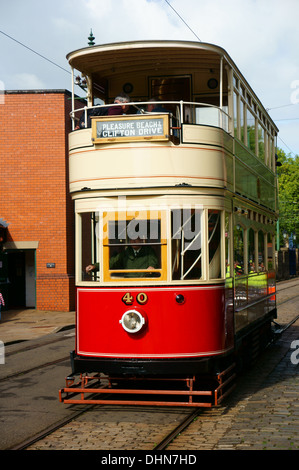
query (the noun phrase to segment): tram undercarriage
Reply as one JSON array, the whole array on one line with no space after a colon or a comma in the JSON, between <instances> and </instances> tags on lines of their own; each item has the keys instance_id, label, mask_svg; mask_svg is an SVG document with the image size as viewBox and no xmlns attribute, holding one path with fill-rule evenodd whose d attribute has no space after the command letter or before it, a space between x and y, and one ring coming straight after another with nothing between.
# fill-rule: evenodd
<instances>
[{"instance_id":1,"label":"tram undercarriage","mask_svg":"<svg viewBox=\"0 0 299 470\"><path fill-rule=\"evenodd\" d=\"M66 387L59 392L60 401L66 404L104 404L127 405L206 407L218 406L224 398L235 388L234 379L236 375L234 372L234 363L230 367L213 376L169 377L165 378L154 376L156 377L113 377L100 374L91 375L81 374L77 383L74 377L70 377L66 378Z\"/></svg>"},{"instance_id":2,"label":"tram undercarriage","mask_svg":"<svg viewBox=\"0 0 299 470\"><path fill-rule=\"evenodd\" d=\"M66 378L66 386L58 392L60 401L66 404L103 404L157 406L210 407L218 406L235 388L237 375L243 368L251 366L260 354L272 340L274 335L270 317L249 331L244 331L236 340L236 349L225 356L187 360L143 360L137 359L128 361L119 359L105 360L95 358L89 359L77 356L73 350L71 354L72 374Z\"/></svg>"}]
</instances>

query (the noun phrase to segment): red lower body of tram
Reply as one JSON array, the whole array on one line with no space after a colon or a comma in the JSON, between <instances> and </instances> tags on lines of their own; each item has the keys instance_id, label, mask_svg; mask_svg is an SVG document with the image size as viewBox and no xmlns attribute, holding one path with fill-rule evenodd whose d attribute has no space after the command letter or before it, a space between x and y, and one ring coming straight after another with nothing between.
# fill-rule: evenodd
<instances>
[{"instance_id":1,"label":"red lower body of tram","mask_svg":"<svg viewBox=\"0 0 299 470\"><path fill-rule=\"evenodd\" d=\"M153 375L153 374L174 375L207 371L208 360L226 356L234 349L234 324L232 304L229 300L230 289L225 289L224 285L209 285L205 286L119 288L77 288L77 313L76 350L73 356L73 373L96 371L107 373L122 374ZM121 320L125 314L132 312L138 318L143 318L143 324L138 332L126 331Z\"/></svg>"}]
</instances>

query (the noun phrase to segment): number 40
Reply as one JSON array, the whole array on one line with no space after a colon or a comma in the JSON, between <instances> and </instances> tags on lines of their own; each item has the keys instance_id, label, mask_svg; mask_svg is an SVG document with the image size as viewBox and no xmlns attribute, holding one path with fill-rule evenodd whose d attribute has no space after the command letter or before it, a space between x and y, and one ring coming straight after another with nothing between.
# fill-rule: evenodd
<instances>
[{"instance_id":1,"label":"number 40","mask_svg":"<svg viewBox=\"0 0 299 470\"><path fill-rule=\"evenodd\" d=\"M132 305L134 301L134 297L131 293L127 292L122 298L122 301L127 305ZM147 295L144 293L138 293L136 296L136 301L140 304L142 305L146 303L148 299Z\"/></svg>"}]
</instances>

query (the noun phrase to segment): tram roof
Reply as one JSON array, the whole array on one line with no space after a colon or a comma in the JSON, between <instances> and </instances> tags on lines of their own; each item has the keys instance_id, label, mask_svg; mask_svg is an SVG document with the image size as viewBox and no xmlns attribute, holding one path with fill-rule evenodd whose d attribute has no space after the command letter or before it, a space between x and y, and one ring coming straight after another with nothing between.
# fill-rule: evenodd
<instances>
[{"instance_id":1,"label":"tram roof","mask_svg":"<svg viewBox=\"0 0 299 470\"><path fill-rule=\"evenodd\" d=\"M268 116L271 122L272 120L257 96L245 78L229 55L222 47L212 44L200 42L188 41L160 40L148 40L144 41L139 41L112 43L85 47L71 52L66 57L71 67L79 71L83 74L91 76L100 84L102 80L108 79L112 77L125 75L132 72L148 74L150 71L157 75L166 71L170 74L184 71L188 74L188 70L201 70L209 68L218 70L220 67L220 58L223 57L225 63L229 64L236 74L247 87ZM275 129L278 130L273 121L272 123Z\"/></svg>"},{"instance_id":2,"label":"tram roof","mask_svg":"<svg viewBox=\"0 0 299 470\"><path fill-rule=\"evenodd\" d=\"M189 67L196 68L196 59L200 60L199 65L204 59L206 66L219 66L219 56L225 56L228 60L228 56L225 50L215 45L205 43L182 41L136 41L132 42L114 43L87 47L71 52L66 56L71 66L82 72L93 74L99 74L107 76L118 71L119 74L136 69L153 70L166 69L177 69L179 65L187 68Z\"/></svg>"}]
</instances>

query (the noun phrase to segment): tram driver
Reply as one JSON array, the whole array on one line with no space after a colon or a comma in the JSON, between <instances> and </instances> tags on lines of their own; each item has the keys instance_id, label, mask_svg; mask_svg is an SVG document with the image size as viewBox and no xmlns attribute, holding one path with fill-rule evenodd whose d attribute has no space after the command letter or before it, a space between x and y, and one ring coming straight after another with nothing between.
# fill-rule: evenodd
<instances>
[{"instance_id":1,"label":"tram driver","mask_svg":"<svg viewBox=\"0 0 299 470\"><path fill-rule=\"evenodd\" d=\"M136 269L140 270L142 269L150 271L159 267L158 259L154 250L150 245L143 244L140 238L130 240L130 245L118 253L114 254L110 259L109 264L109 269L125 269L132 270ZM95 272L99 270L99 263L95 263L86 267L86 273ZM127 277L144 276L144 273L128 273Z\"/></svg>"}]
</instances>

